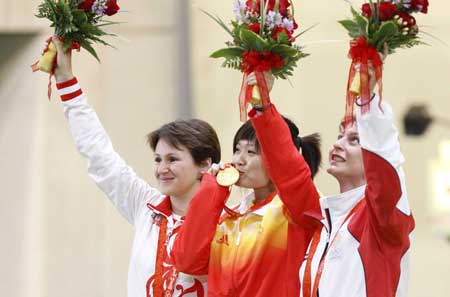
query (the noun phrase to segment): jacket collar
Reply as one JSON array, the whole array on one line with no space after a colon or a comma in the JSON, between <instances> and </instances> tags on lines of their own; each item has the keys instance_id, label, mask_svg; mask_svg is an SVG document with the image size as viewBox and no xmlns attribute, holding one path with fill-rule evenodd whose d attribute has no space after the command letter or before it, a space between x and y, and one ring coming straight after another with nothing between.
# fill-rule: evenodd
<instances>
[{"instance_id":1,"label":"jacket collar","mask_svg":"<svg viewBox=\"0 0 450 297\"><path fill-rule=\"evenodd\" d=\"M277 196L276 192L271 193L267 198L260 202L256 205L253 204L255 198L254 193L255 192L252 192L246 196L241 203L238 208L237 211L242 214L246 212L251 208L253 207L255 209L250 213L255 214L260 216L264 216L268 208L271 201Z\"/></svg>"},{"instance_id":2,"label":"jacket collar","mask_svg":"<svg viewBox=\"0 0 450 297\"><path fill-rule=\"evenodd\" d=\"M166 217L170 217L171 216L173 212L172 211L170 196L165 196L163 200L159 204L155 205L153 205L149 203L147 205L148 208Z\"/></svg>"},{"instance_id":3,"label":"jacket collar","mask_svg":"<svg viewBox=\"0 0 450 297\"><path fill-rule=\"evenodd\" d=\"M336 195L324 197L320 199L321 210L329 209L331 217L338 217L345 216L364 196L366 185L364 185L353 189Z\"/></svg>"}]
</instances>

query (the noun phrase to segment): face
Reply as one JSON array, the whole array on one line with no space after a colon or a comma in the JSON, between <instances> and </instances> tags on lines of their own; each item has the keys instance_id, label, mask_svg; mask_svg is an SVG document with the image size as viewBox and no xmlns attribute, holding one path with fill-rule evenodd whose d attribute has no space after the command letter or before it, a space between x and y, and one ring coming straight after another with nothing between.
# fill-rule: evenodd
<instances>
[{"instance_id":1,"label":"face","mask_svg":"<svg viewBox=\"0 0 450 297\"><path fill-rule=\"evenodd\" d=\"M178 149L167 143L164 139L160 139L155 148L154 160L155 162L155 176L158 182L160 191L165 195L181 198L190 198L195 192L200 182L201 173L204 172L206 168L196 165L188 149L183 146Z\"/></svg>"},{"instance_id":2,"label":"face","mask_svg":"<svg viewBox=\"0 0 450 297\"><path fill-rule=\"evenodd\" d=\"M238 186L246 188L261 189L259 188L269 187L271 183L264 166L262 156L258 151L254 141L240 140L236 146L236 150L233 156L232 161L235 167L240 173L240 177L237 183Z\"/></svg>"},{"instance_id":3,"label":"face","mask_svg":"<svg viewBox=\"0 0 450 297\"><path fill-rule=\"evenodd\" d=\"M361 148L359 141L359 136L356 124L347 126L345 129L341 127L338 138L329 153L329 167L326 171L338 179L338 181L347 180L354 182L360 183L360 181L365 179Z\"/></svg>"}]
</instances>

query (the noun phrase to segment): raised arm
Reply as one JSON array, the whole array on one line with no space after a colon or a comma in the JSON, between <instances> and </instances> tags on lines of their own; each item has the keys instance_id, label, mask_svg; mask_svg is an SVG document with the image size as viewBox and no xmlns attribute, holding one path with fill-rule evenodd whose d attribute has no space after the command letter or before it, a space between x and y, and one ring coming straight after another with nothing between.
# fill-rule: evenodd
<instances>
[{"instance_id":1,"label":"raised arm","mask_svg":"<svg viewBox=\"0 0 450 297\"><path fill-rule=\"evenodd\" d=\"M392 109L388 104L383 101L382 106L382 111L378 108L379 101L379 97L375 96L371 102L370 111L362 115L358 107L356 110L356 118L362 152L367 184L365 195L369 211L368 214L374 228L380 236L389 242L394 243L401 243L406 240L414 225L414 221L412 217L410 208L407 197L404 172L402 166L404 162L404 157L401 153L397 130L393 122L394 121Z\"/></svg>"},{"instance_id":2,"label":"raised arm","mask_svg":"<svg viewBox=\"0 0 450 297\"><path fill-rule=\"evenodd\" d=\"M260 145L266 168L272 181L276 186L278 194L288 210L292 219L298 224L305 224L305 213L320 218L319 194L312 180L309 168L303 157L294 144L288 127L284 120L278 112L273 104L268 109L262 112L257 112L253 109L249 114L257 136Z\"/></svg>"},{"instance_id":3,"label":"raised arm","mask_svg":"<svg viewBox=\"0 0 450 297\"><path fill-rule=\"evenodd\" d=\"M90 176L94 181L109 198L122 215L133 225L138 211L146 202L155 203L161 196L157 190L149 186L145 181L138 177L134 172L115 151L107 134L100 122L95 112L87 102L87 100L71 70L71 56L70 52L65 54L62 49L61 43L55 38L53 40L57 47L58 53L58 66L55 71L55 75L57 82L57 87L63 103L64 113L68 121L73 138L77 149L82 155L88 159L88 172Z\"/></svg>"},{"instance_id":4,"label":"raised arm","mask_svg":"<svg viewBox=\"0 0 450 297\"><path fill-rule=\"evenodd\" d=\"M210 255L211 243L214 238L219 220L229 193L229 189L218 185L214 176L210 174L204 174L202 180L201 185L191 201L184 222L176 236L171 255L177 269L182 272L195 275L204 275L208 273L208 268Z\"/></svg>"}]
</instances>

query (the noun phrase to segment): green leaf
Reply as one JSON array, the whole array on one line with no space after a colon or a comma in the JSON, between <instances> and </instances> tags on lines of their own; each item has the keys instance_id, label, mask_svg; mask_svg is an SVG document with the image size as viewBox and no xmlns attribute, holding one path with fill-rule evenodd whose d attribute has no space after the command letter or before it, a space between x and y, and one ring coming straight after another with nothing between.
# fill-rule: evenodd
<instances>
[{"instance_id":1,"label":"green leaf","mask_svg":"<svg viewBox=\"0 0 450 297\"><path fill-rule=\"evenodd\" d=\"M81 25L88 22L88 18L86 14L83 10L76 10L72 12L72 14L74 19L74 23L77 25Z\"/></svg>"},{"instance_id":2,"label":"green leaf","mask_svg":"<svg viewBox=\"0 0 450 297\"><path fill-rule=\"evenodd\" d=\"M274 10L277 14L279 11L279 4L280 0L275 0Z\"/></svg>"},{"instance_id":3,"label":"green leaf","mask_svg":"<svg viewBox=\"0 0 450 297\"><path fill-rule=\"evenodd\" d=\"M97 59L98 62L100 62L100 60L95 50L90 43L86 40L82 40L81 42L80 40L80 46L86 50L93 56Z\"/></svg>"},{"instance_id":4,"label":"green leaf","mask_svg":"<svg viewBox=\"0 0 450 297\"><path fill-rule=\"evenodd\" d=\"M351 31L358 31L359 29L359 25L355 22L352 20L351 20L345 19L347 20L342 20L338 21L346 30L350 32Z\"/></svg>"},{"instance_id":5,"label":"green leaf","mask_svg":"<svg viewBox=\"0 0 450 297\"><path fill-rule=\"evenodd\" d=\"M243 52L245 52L245 50L241 48L237 47L228 47L230 48L226 48L220 49L214 52L209 56L212 58L225 58L240 57Z\"/></svg>"},{"instance_id":6,"label":"green leaf","mask_svg":"<svg viewBox=\"0 0 450 297\"><path fill-rule=\"evenodd\" d=\"M373 34L372 38L369 39L368 43L371 45L375 46L379 51L383 49L383 44L396 35L400 33L401 34L399 31L398 24L394 21L387 21L382 23L378 30Z\"/></svg>"},{"instance_id":7,"label":"green leaf","mask_svg":"<svg viewBox=\"0 0 450 297\"><path fill-rule=\"evenodd\" d=\"M292 40L293 39L294 40L300 36L307 32L318 25L320 24L318 23L316 23L297 34L298 35L293 36Z\"/></svg>"},{"instance_id":8,"label":"green leaf","mask_svg":"<svg viewBox=\"0 0 450 297\"><path fill-rule=\"evenodd\" d=\"M284 44L288 45L289 43L289 41L288 36L286 32L283 31L281 32L277 35L277 42L280 44Z\"/></svg>"},{"instance_id":9,"label":"green leaf","mask_svg":"<svg viewBox=\"0 0 450 297\"><path fill-rule=\"evenodd\" d=\"M290 5L291 9L291 17L293 20L295 16L294 5L294 4L292 0L289 0Z\"/></svg>"},{"instance_id":10,"label":"green leaf","mask_svg":"<svg viewBox=\"0 0 450 297\"><path fill-rule=\"evenodd\" d=\"M366 32L362 32L360 25L354 21L350 20L342 20L338 21L348 32L351 38L357 38L365 33Z\"/></svg>"},{"instance_id":11,"label":"green leaf","mask_svg":"<svg viewBox=\"0 0 450 297\"><path fill-rule=\"evenodd\" d=\"M100 27L112 25L122 24L126 22L122 22L112 21L102 20L101 23L96 24L97 27Z\"/></svg>"},{"instance_id":12,"label":"green leaf","mask_svg":"<svg viewBox=\"0 0 450 297\"><path fill-rule=\"evenodd\" d=\"M229 34L232 36L230 37L234 37L233 33L231 31L222 20L218 17L214 16L208 12L202 9L200 9L201 11L213 20L220 26Z\"/></svg>"},{"instance_id":13,"label":"green leaf","mask_svg":"<svg viewBox=\"0 0 450 297\"><path fill-rule=\"evenodd\" d=\"M240 32L240 39L245 46L249 49L251 49L259 51L264 51L268 49L269 47L269 43L260 36L252 31L245 29L241 29Z\"/></svg>"},{"instance_id":14,"label":"green leaf","mask_svg":"<svg viewBox=\"0 0 450 297\"><path fill-rule=\"evenodd\" d=\"M362 34L367 35L368 21L368 20L359 13L352 7L351 8L354 20L358 24L360 28L360 32L365 32Z\"/></svg>"},{"instance_id":15,"label":"green leaf","mask_svg":"<svg viewBox=\"0 0 450 297\"><path fill-rule=\"evenodd\" d=\"M278 45L276 45L271 48L271 51L276 53L283 57L295 56L300 52L295 48L292 47L292 46L280 44Z\"/></svg>"},{"instance_id":16,"label":"green leaf","mask_svg":"<svg viewBox=\"0 0 450 297\"><path fill-rule=\"evenodd\" d=\"M374 6L373 0L369 0L369 4L372 14L371 18L376 22L374 23L379 23L379 5L377 5L377 9L375 9L375 4ZM377 1L378 3L378 0Z\"/></svg>"}]
</instances>

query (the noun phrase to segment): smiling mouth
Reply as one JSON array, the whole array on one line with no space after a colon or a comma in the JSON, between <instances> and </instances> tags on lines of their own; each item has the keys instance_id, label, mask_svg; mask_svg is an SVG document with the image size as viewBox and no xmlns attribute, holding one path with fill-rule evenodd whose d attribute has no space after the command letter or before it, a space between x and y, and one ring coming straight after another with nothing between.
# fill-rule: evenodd
<instances>
[{"instance_id":1,"label":"smiling mouth","mask_svg":"<svg viewBox=\"0 0 450 297\"><path fill-rule=\"evenodd\" d=\"M342 157L338 155L334 154L331 157L330 161L338 163L339 162L345 162L345 159Z\"/></svg>"}]
</instances>

